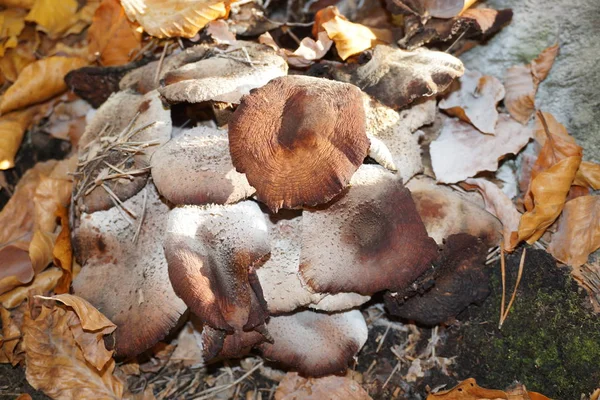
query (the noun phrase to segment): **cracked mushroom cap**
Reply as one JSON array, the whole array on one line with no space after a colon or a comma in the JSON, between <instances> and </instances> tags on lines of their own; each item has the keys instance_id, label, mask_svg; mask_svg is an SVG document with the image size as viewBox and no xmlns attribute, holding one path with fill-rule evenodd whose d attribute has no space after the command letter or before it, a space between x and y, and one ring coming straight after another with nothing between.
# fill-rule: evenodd
<instances>
[{"instance_id":1,"label":"cracked mushroom cap","mask_svg":"<svg viewBox=\"0 0 600 400\"><path fill-rule=\"evenodd\" d=\"M73 232L75 257L82 265L81 271L73 281L73 293L87 300L117 325L116 336L116 351L119 356L134 356L148 349L164 337L176 324L179 318L186 311L186 305L175 293L168 278L167 264L162 248L162 242L166 229L168 208L161 200L153 185L149 183L144 189L123 203L123 207L135 213L137 218L129 222L125 217L126 211L117 207L88 214L82 214Z\"/></svg>"},{"instance_id":2,"label":"cracked mushroom cap","mask_svg":"<svg viewBox=\"0 0 600 400\"><path fill-rule=\"evenodd\" d=\"M305 306L326 311L338 311L347 310L359 306L371 298L355 293L340 293L333 295L325 293L314 293L303 281L299 274L301 239L301 214L289 217L280 217L275 220L268 220L269 234L271 245L271 254L268 260L256 270L270 314L280 314L290 312Z\"/></svg>"},{"instance_id":3,"label":"cracked mushroom cap","mask_svg":"<svg viewBox=\"0 0 600 400\"><path fill-rule=\"evenodd\" d=\"M423 176L412 179L407 185L412 194L415 204L429 235L440 245L451 235L461 233L467 233L481 239L490 247L496 246L500 243L502 228L500 221L485 210L483 204L479 205L476 201L481 197L471 194L464 194L456 191L445 185L439 185L431 178Z\"/></svg>"},{"instance_id":4,"label":"cracked mushroom cap","mask_svg":"<svg viewBox=\"0 0 600 400\"><path fill-rule=\"evenodd\" d=\"M265 342L258 346L264 357L269 360L278 362L304 375L313 376L320 376L343 372L347 369L353 358L366 342L368 334L366 323L360 311L355 310L332 314L310 311L303 311L288 315L271 317L267 324L267 328L272 338L272 343Z\"/></svg>"},{"instance_id":5,"label":"cracked mushroom cap","mask_svg":"<svg viewBox=\"0 0 600 400\"><path fill-rule=\"evenodd\" d=\"M208 51L202 60L184 65L165 74L162 82L166 85L158 90L171 103L183 102L196 103L208 101L216 101L230 103L239 103L241 97L249 93L251 89L263 86L272 79L287 75L288 63L269 46L251 42L237 41L235 45L223 50L215 47Z\"/></svg>"},{"instance_id":6,"label":"cracked mushroom cap","mask_svg":"<svg viewBox=\"0 0 600 400\"><path fill-rule=\"evenodd\" d=\"M273 211L283 208L295 208L325 203L341 192L348 184L353 174L362 163L367 154L369 143L365 131L365 113L360 89L352 85L306 76L288 76L277 79L245 96L230 120L229 127L230 150L233 163L239 172L245 173L251 185L256 188L258 198Z\"/></svg>"},{"instance_id":7,"label":"cracked mushroom cap","mask_svg":"<svg viewBox=\"0 0 600 400\"><path fill-rule=\"evenodd\" d=\"M408 285L429 268L438 255L438 248L434 240L429 237L409 192L404 186L400 178L382 167L374 165L362 165L354 175L348 192L325 208L304 211L302 219L300 273L303 278L314 291L331 293L348 292L371 294L385 289L398 290Z\"/></svg>"},{"instance_id":8,"label":"cracked mushroom cap","mask_svg":"<svg viewBox=\"0 0 600 400\"><path fill-rule=\"evenodd\" d=\"M233 166L229 152L228 131L200 126L185 131L155 151L151 160L153 180L159 192L171 202L178 205L189 204L193 205L216 204L231 204L247 198L253 194L255 190L249 185L245 175L238 173Z\"/></svg>"},{"instance_id":9,"label":"cracked mushroom cap","mask_svg":"<svg viewBox=\"0 0 600 400\"><path fill-rule=\"evenodd\" d=\"M168 262L170 279L176 292L190 308L192 312L198 316L207 324L215 328L230 332L238 330L249 330L262 324L267 316L266 308L259 282L253 270L270 252L266 222L262 212L257 204L251 201L245 201L234 205L222 206L213 205L204 207L192 206L173 209L169 214L166 238L164 242L165 255Z\"/></svg>"},{"instance_id":10,"label":"cracked mushroom cap","mask_svg":"<svg viewBox=\"0 0 600 400\"><path fill-rule=\"evenodd\" d=\"M156 91L150 92L143 96L129 91L122 91L112 95L97 111L85 131L79 143L79 165L77 178L75 182L74 197L79 212L92 212L112 208L118 201L125 201L145 187L149 173L150 157L156 148L170 139L172 126L170 110L165 108Z\"/></svg>"}]
</instances>

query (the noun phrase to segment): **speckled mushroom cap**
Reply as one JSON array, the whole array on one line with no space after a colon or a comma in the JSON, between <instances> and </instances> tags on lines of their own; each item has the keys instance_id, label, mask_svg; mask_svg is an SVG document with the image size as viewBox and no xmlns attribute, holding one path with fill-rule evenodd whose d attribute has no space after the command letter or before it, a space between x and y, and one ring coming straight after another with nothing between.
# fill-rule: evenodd
<instances>
[{"instance_id":1,"label":"speckled mushroom cap","mask_svg":"<svg viewBox=\"0 0 600 400\"><path fill-rule=\"evenodd\" d=\"M366 342L368 334L366 323L360 311L353 310L345 312L332 314L310 311L303 311L288 315L271 317L267 323L267 327L273 339L272 343L265 342L258 346L265 358L278 362L305 375L314 376L321 376L345 371L354 357Z\"/></svg>"},{"instance_id":2,"label":"speckled mushroom cap","mask_svg":"<svg viewBox=\"0 0 600 400\"><path fill-rule=\"evenodd\" d=\"M125 218L123 210L116 207L90 214L82 214L73 232L75 255L83 267L73 282L73 293L86 299L117 325L116 336L116 353L120 356L134 356L146 350L162 339L177 322L186 309L184 302L175 294L168 277L167 264L162 248L162 242L166 229L168 207L160 200L155 188L150 182L143 190L124 202L124 206L136 213L138 218L130 222Z\"/></svg>"},{"instance_id":3,"label":"speckled mushroom cap","mask_svg":"<svg viewBox=\"0 0 600 400\"><path fill-rule=\"evenodd\" d=\"M189 307L191 311L212 327L231 332L238 330L248 330L262 324L267 316L266 308L261 289L253 269L270 251L266 222L258 205L250 200L232 205L224 206L213 205L204 207L190 206L174 209L170 212L164 248L169 268L169 276L175 291Z\"/></svg>"},{"instance_id":4,"label":"speckled mushroom cap","mask_svg":"<svg viewBox=\"0 0 600 400\"><path fill-rule=\"evenodd\" d=\"M169 140L172 127L170 110L164 106L157 91L152 91L143 96L130 91L122 91L114 94L98 109L88 125L79 143L79 161L74 190L74 199L78 212L92 212L100 210L106 210L138 193L146 184L149 173L150 157L155 149Z\"/></svg>"},{"instance_id":5,"label":"speckled mushroom cap","mask_svg":"<svg viewBox=\"0 0 600 400\"><path fill-rule=\"evenodd\" d=\"M479 198L470 194L462 194L445 185L438 185L432 178L421 176L413 179L406 185L411 192L417 208L429 235L440 245L448 237L453 234L466 233L481 239L490 247L498 245L501 238L502 226L499 220L484 209L483 204L479 205L471 199Z\"/></svg>"},{"instance_id":6,"label":"speckled mushroom cap","mask_svg":"<svg viewBox=\"0 0 600 400\"><path fill-rule=\"evenodd\" d=\"M377 165L362 165L354 175L347 193L327 206L317 210L307 210L303 212L300 267L301 276L313 290L321 292L354 292L364 294L371 294L384 289L398 290L410 284L431 266L432 261L438 257L438 246L428 235L409 192L404 186L398 176Z\"/></svg>"},{"instance_id":7,"label":"speckled mushroom cap","mask_svg":"<svg viewBox=\"0 0 600 400\"><path fill-rule=\"evenodd\" d=\"M238 173L233 166L229 152L229 144L227 131L202 126L186 130L155 151L151 160L153 180L160 193L173 203L178 205L230 204L245 199L252 195L255 191L248 183L245 175Z\"/></svg>"},{"instance_id":8,"label":"speckled mushroom cap","mask_svg":"<svg viewBox=\"0 0 600 400\"><path fill-rule=\"evenodd\" d=\"M306 76L288 76L275 79L263 87L255 90L250 95L245 96L229 122L230 149L233 163L238 171L246 174L251 185L256 188L258 198L273 211L283 208L297 208L325 203L342 191L367 154L369 143L365 131L365 114L360 90L352 85Z\"/></svg>"}]
</instances>

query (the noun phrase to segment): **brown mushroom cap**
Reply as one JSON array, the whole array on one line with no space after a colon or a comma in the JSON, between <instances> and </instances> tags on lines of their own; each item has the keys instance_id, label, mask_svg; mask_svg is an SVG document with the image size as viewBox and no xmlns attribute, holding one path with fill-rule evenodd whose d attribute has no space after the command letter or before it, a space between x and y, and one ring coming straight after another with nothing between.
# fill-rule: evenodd
<instances>
[{"instance_id":1,"label":"brown mushroom cap","mask_svg":"<svg viewBox=\"0 0 600 400\"><path fill-rule=\"evenodd\" d=\"M343 190L347 185L352 175L361 164L367 154L369 143L365 131L365 114L360 90L352 85L306 76L288 76L277 79L245 96L230 120L229 127L230 148L233 164L239 172L246 173L249 182L257 191L258 198L274 211L283 208L294 208L325 203Z\"/></svg>"},{"instance_id":2,"label":"brown mushroom cap","mask_svg":"<svg viewBox=\"0 0 600 400\"><path fill-rule=\"evenodd\" d=\"M221 130L201 126L186 130L154 152L151 162L154 182L160 193L173 203L179 205L186 204L201 205L213 203L218 204L231 204L247 198L253 194L255 190L249 185L245 175L238 173L233 166L229 152L229 143L226 130Z\"/></svg>"},{"instance_id":3,"label":"brown mushroom cap","mask_svg":"<svg viewBox=\"0 0 600 400\"><path fill-rule=\"evenodd\" d=\"M364 294L371 294L384 289L398 290L408 285L431 266L431 262L437 257L438 248L434 240L429 237L409 192L399 177L379 166L373 165L362 165L354 175L347 193L323 209L303 211L300 269L301 275L312 289L321 292L354 292Z\"/></svg>"},{"instance_id":4,"label":"brown mushroom cap","mask_svg":"<svg viewBox=\"0 0 600 400\"><path fill-rule=\"evenodd\" d=\"M80 177L75 181L74 198L79 211L89 213L100 210L106 210L114 206L117 201L108 190L122 201L126 200L140 191L146 184L149 172L145 170L149 167L150 156L158 146L167 142L170 138L172 126L170 112L163 104L157 91L150 92L142 96L126 90L114 94L100 107L87 127L79 143L79 167ZM109 179L105 176L115 176L119 171L127 173L133 171L129 177L125 173L119 178ZM104 184L109 190L98 184L91 190L87 190L94 181Z\"/></svg>"},{"instance_id":5,"label":"brown mushroom cap","mask_svg":"<svg viewBox=\"0 0 600 400\"><path fill-rule=\"evenodd\" d=\"M175 291L189 307L191 311L212 327L231 332L238 330L249 330L263 323L267 315L261 289L253 269L270 251L266 222L258 205L250 201L245 201L234 205L197 207L193 206L173 209L169 214L167 233L164 248L169 267L169 275Z\"/></svg>"},{"instance_id":6,"label":"brown mushroom cap","mask_svg":"<svg viewBox=\"0 0 600 400\"><path fill-rule=\"evenodd\" d=\"M238 331L228 334L227 332L204 325L202 332L203 355L205 360L209 361L216 359L238 358L243 357L248 354L253 347L266 340L265 336L261 333L255 330L247 332L242 331Z\"/></svg>"},{"instance_id":7,"label":"brown mushroom cap","mask_svg":"<svg viewBox=\"0 0 600 400\"><path fill-rule=\"evenodd\" d=\"M423 176L412 179L407 185L412 194L415 204L429 235L440 245L452 234L465 233L480 238L490 247L498 245L500 241L502 230L502 226L499 220L484 209L484 205L475 202L478 196L460 193L444 185L437 185L434 179Z\"/></svg>"},{"instance_id":8,"label":"brown mushroom cap","mask_svg":"<svg viewBox=\"0 0 600 400\"><path fill-rule=\"evenodd\" d=\"M368 334L366 323L360 311L354 310L346 312L331 314L309 311L303 311L288 315L271 317L266 325L273 339L273 343L263 343L258 346L265 358L275 361L295 370L304 375L315 376L321 376L345 371L353 358L366 342Z\"/></svg>"},{"instance_id":9,"label":"brown mushroom cap","mask_svg":"<svg viewBox=\"0 0 600 400\"><path fill-rule=\"evenodd\" d=\"M125 206L138 214L138 219L130 225L118 207L89 214L82 214L73 232L75 256L82 265L81 271L73 281L74 293L86 299L117 325L116 336L116 351L119 356L134 356L148 349L165 336L186 310L185 304L176 295L168 278L167 264L162 248L162 242L166 229L168 208L160 199L153 185L149 183L145 189L124 202ZM138 228L139 234L134 242Z\"/></svg>"}]
</instances>

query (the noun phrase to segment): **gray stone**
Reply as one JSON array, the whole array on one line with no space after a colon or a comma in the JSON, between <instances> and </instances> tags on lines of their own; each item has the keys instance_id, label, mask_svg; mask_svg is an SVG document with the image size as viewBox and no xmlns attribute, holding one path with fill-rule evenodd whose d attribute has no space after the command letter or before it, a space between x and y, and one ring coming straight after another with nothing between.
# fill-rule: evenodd
<instances>
[{"instance_id":1,"label":"gray stone","mask_svg":"<svg viewBox=\"0 0 600 400\"><path fill-rule=\"evenodd\" d=\"M497 9L512 8L514 12L513 21L485 45L479 46L461 56L466 67L503 79L507 68L514 65L527 64L545 48L559 41L560 52L548 77L540 86L536 98L536 105L538 109L552 113L562 123L584 148L584 159L600 163L600 0L487 0L486 5Z\"/></svg>"}]
</instances>

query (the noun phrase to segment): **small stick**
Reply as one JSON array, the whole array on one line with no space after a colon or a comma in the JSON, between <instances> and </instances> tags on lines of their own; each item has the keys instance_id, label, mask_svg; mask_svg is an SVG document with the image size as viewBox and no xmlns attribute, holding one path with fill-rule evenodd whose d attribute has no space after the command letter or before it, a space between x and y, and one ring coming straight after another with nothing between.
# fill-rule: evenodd
<instances>
[{"instance_id":1,"label":"small stick","mask_svg":"<svg viewBox=\"0 0 600 400\"><path fill-rule=\"evenodd\" d=\"M146 211L147 199L148 195L147 190L148 189L144 188L144 193L142 211L141 217L133 239L133 243L136 243L140 233L142 225L143 224Z\"/></svg>"},{"instance_id":2,"label":"small stick","mask_svg":"<svg viewBox=\"0 0 600 400\"><path fill-rule=\"evenodd\" d=\"M161 73L163 63L167 52L169 47L171 43L167 43L164 47L157 66L154 78L154 83L157 84L159 83L160 71Z\"/></svg>"},{"instance_id":3,"label":"small stick","mask_svg":"<svg viewBox=\"0 0 600 400\"><path fill-rule=\"evenodd\" d=\"M391 372L390 374L384 383L382 387L383 390L387 385L395 373L399 368L400 366L400 362L398 362Z\"/></svg>"},{"instance_id":4,"label":"small stick","mask_svg":"<svg viewBox=\"0 0 600 400\"><path fill-rule=\"evenodd\" d=\"M239 384L244 380L251 375L264 364L264 362L260 362L245 374L233 382L225 385L208 389L203 391L199 393L200 397L195 397L194 400L203 400L213 398L214 394L219 393Z\"/></svg>"},{"instance_id":5,"label":"small stick","mask_svg":"<svg viewBox=\"0 0 600 400\"><path fill-rule=\"evenodd\" d=\"M519 266L518 274L517 279L514 290L507 308L505 313L502 318L500 322L499 328L501 328L503 323L504 323L513 304L516 297L517 290L521 279L524 266L524 264L526 253L526 249L524 249L522 255Z\"/></svg>"},{"instance_id":6,"label":"small stick","mask_svg":"<svg viewBox=\"0 0 600 400\"><path fill-rule=\"evenodd\" d=\"M380 350L383 344L390 329L390 325L387 325L386 329L383 335L380 340L376 350L376 352L377 354Z\"/></svg>"},{"instance_id":7,"label":"small stick","mask_svg":"<svg viewBox=\"0 0 600 400\"><path fill-rule=\"evenodd\" d=\"M499 329L501 328L503 321L504 310L505 304L505 293L506 277L505 258L503 242L502 242L500 248L501 246L501 268L502 290L502 294L501 307L499 325Z\"/></svg>"}]
</instances>

